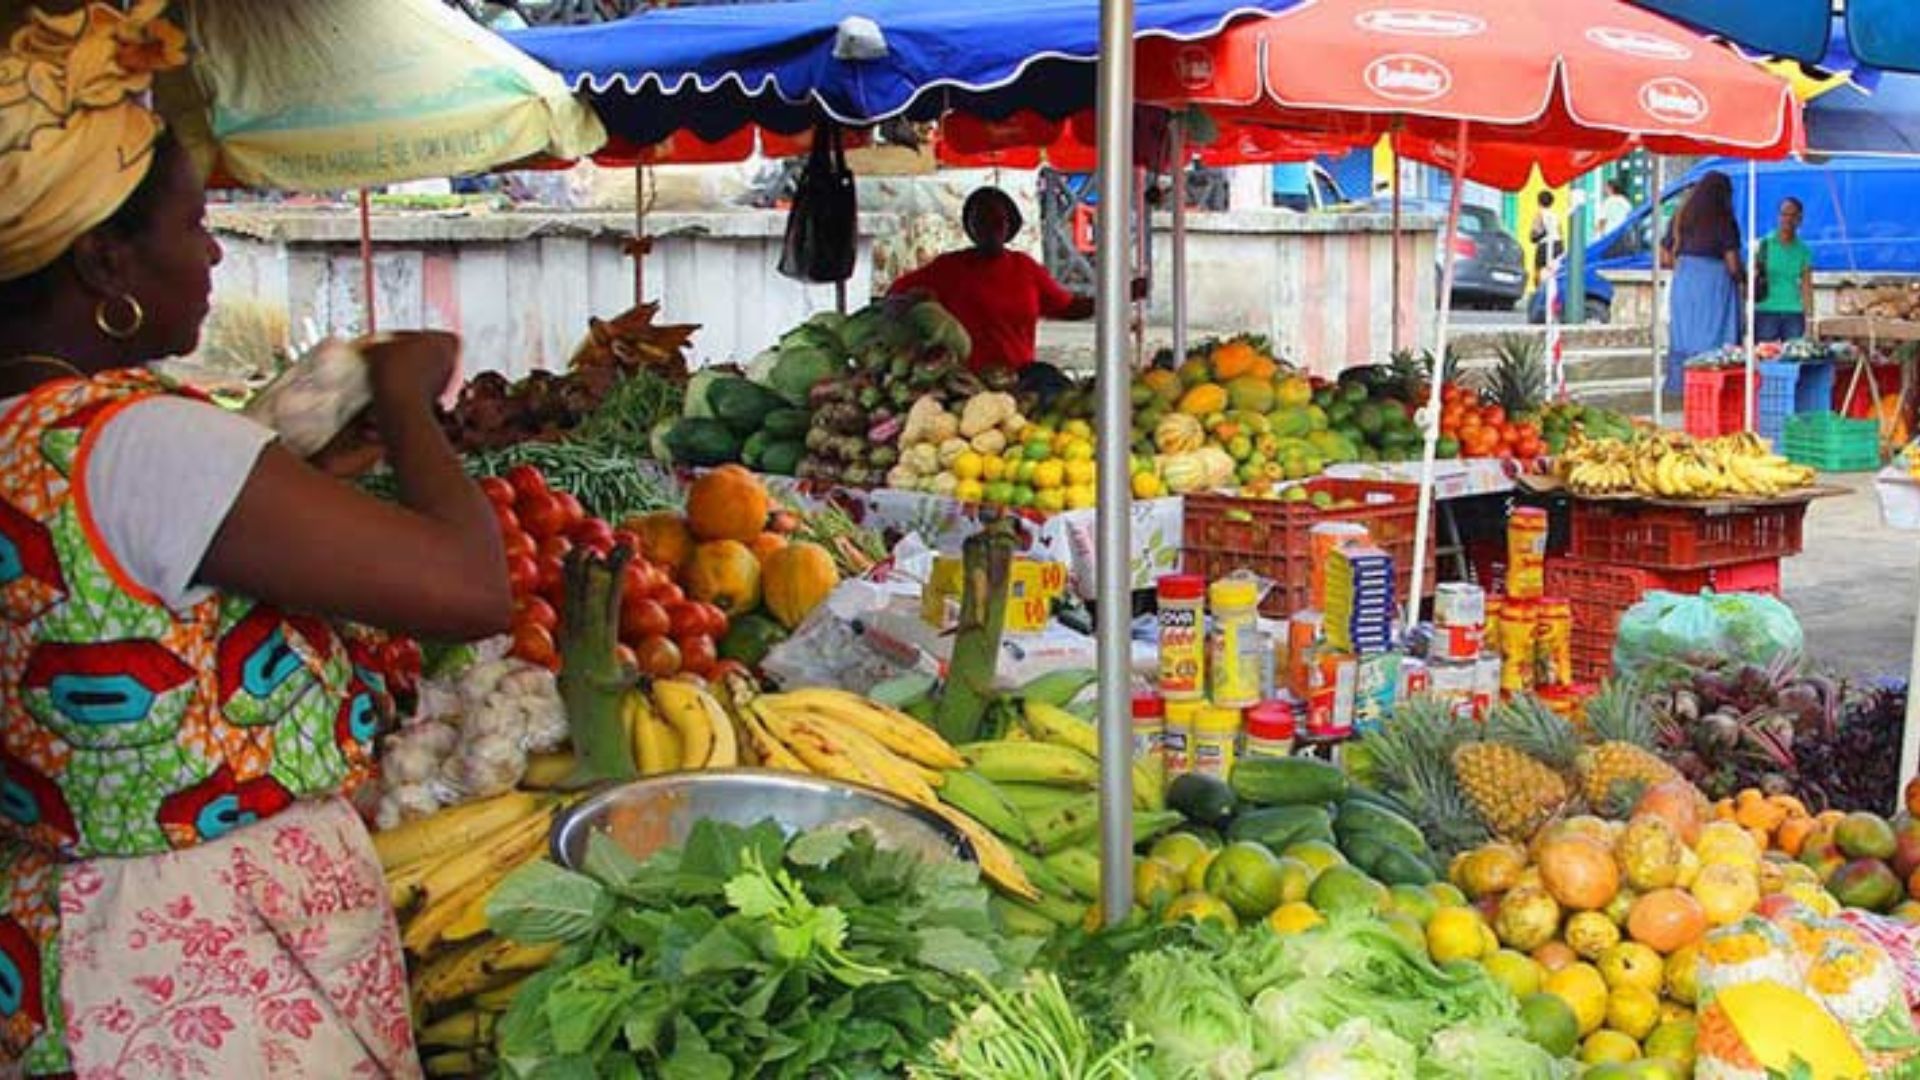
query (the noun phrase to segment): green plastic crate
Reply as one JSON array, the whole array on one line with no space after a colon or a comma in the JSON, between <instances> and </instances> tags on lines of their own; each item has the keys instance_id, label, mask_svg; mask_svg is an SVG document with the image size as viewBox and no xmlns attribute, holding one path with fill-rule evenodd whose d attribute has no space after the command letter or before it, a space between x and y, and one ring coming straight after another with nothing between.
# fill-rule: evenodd
<instances>
[{"instance_id":1,"label":"green plastic crate","mask_svg":"<svg viewBox=\"0 0 1920 1080\"><path fill-rule=\"evenodd\" d=\"M1784 455L1793 462L1811 466L1822 472L1856 472L1877 470L1881 465L1879 427L1874 420L1845 418L1829 410L1795 415L1787 418L1782 439Z\"/></svg>"}]
</instances>

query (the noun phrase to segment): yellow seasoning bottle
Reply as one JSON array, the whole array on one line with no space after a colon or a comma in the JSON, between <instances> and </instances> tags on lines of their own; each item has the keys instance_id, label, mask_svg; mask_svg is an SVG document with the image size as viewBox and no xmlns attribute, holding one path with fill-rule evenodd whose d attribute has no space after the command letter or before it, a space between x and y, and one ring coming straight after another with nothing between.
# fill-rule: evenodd
<instances>
[{"instance_id":1,"label":"yellow seasoning bottle","mask_svg":"<svg viewBox=\"0 0 1920 1080\"><path fill-rule=\"evenodd\" d=\"M1213 582L1208 590L1208 600L1212 613L1212 624L1208 639L1209 698L1216 706L1242 708L1257 703L1261 697L1261 653L1267 649L1266 639L1258 631L1258 588L1252 579L1241 577L1230 577Z\"/></svg>"},{"instance_id":2,"label":"yellow seasoning bottle","mask_svg":"<svg viewBox=\"0 0 1920 1080\"><path fill-rule=\"evenodd\" d=\"M1508 522L1507 596L1517 600L1538 600L1544 592L1544 576L1549 527L1549 519L1546 510L1536 507L1518 507L1511 512Z\"/></svg>"},{"instance_id":3,"label":"yellow seasoning bottle","mask_svg":"<svg viewBox=\"0 0 1920 1080\"><path fill-rule=\"evenodd\" d=\"M1189 740L1189 771L1222 779L1227 778L1237 758L1242 725L1242 711L1238 708L1216 705L1201 705L1193 722L1192 735Z\"/></svg>"},{"instance_id":4,"label":"yellow seasoning bottle","mask_svg":"<svg viewBox=\"0 0 1920 1080\"><path fill-rule=\"evenodd\" d=\"M1167 575L1156 582L1157 604L1160 696L1168 701L1202 699L1206 692L1205 579L1197 575Z\"/></svg>"},{"instance_id":5,"label":"yellow seasoning bottle","mask_svg":"<svg viewBox=\"0 0 1920 1080\"><path fill-rule=\"evenodd\" d=\"M1169 777L1180 775L1190 770L1191 752L1195 731L1197 714L1205 704L1203 700L1165 700L1163 704L1164 719L1163 756L1166 772Z\"/></svg>"}]
</instances>

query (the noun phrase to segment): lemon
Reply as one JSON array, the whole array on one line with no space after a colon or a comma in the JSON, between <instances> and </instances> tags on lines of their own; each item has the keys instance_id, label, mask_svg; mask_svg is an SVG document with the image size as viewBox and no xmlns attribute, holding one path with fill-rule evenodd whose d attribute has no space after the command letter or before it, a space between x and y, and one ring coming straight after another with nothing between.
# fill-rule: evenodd
<instances>
[{"instance_id":1,"label":"lemon","mask_svg":"<svg viewBox=\"0 0 1920 1080\"><path fill-rule=\"evenodd\" d=\"M1092 440L1094 436L1094 431L1090 422L1083 419L1072 419L1061 425L1060 430L1066 434L1083 441Z\"/></svg>"},{"instance_id":2,"label":"lemon","mask_svg":"<svg viewBox=\"0 0 1920 1080\"><path fill-rule=\"evenodd\" d=\"M952 463L951 470L958 480L963 482L983 479L985 469L984 456L973 450L967 450L956 456Z\"/></svg>"},{"instance_id":3,"label":"lemon","mask_svg":"<svg viewBox=\"0 0 1920 1080\"><path fill-rule=\"evenodd\" d=\"M1068 463L1091 463L1095 456L1095 448L1092 442L1079 438L1073 438L1067 443L1062 455Z\"/></svg>"},{"instance_id":4,"label":"lemon","mask_svg":"<svg viewBox=\"0 0 1920 1080\"><path fill-rule=\"evenodd\" d=\"M1092 461L1084 459L1077 460L1069 458L1065 465L1065 471L1066 481L1069 486L1092 486L1095 482L1096 470Z\"/></svg>"},{"instance_id":5,"label":"lemon","mask_svg":"<svg viewBox=\"0 0 1920 1080\"><path fill-rule=\"evenodd\" d=\"M1163 497L1165 490L1163 484L1158 476L1150 472L1135 472L1131 479L1131 492L1136 499L1153 499Z\"/></svg>"},{"instance_id":6,"label":"lemon","mask_svg":"<svg viewBox=\"0 0 1920 1080\"><path fill-rule=\"evenodd\" d=\"M1616 990L1628 987L1641 989L1657 994L1662 987L1666 965L1657 952L1642 943L1626 942L1609 947L1598 959L1598 966L1609 987Z\"/></svg>"},{"instance_id":7,"label":"lemon","mask_svg":"<svg viewBox=\"0 0 1920 1080\"><path fill-rule=\"evenodd\" d=\"M1482 964L1494 979L1507 987L1516 998L1523 999L1539 992L1545 977L1544 968L1530 957L1510 949L1501 949L1483 959Z\"/></svg>"},{"instance_id":8,"label":"lemon","mask_svg":"<svg viewBox=\"0 0 1920 1080\"><path fill-rule=\"evenodd\" d=\"M1436 902L1443 907L1464 906L1469 902L1467 898L1458 887L1446 882L1435 882L1426 886L1427 891L1431 894Z\"/></svg>"},{"instance_id":9,"label":"lemon","mask_svg":"<svg viewBox=\"0 0 1920 1080\"><path fill-rule=\"evenodd\" d=\"M1660 1001L1654 993L1641 987L1628 986L1615 989L1608 999L1606 1022L1608 1028L1624 1033L1637 1040L1644 1037L1653 1030L1660 1018Z\"/></svg>"},{"instance_id":10,"label":"lemon","mask_svg":"<svg viewBox=\"0 0 1920 1080\"><path fill-rule=\"evenodd\" d=\"M1545 992L1561 998L1573 1010L1583 1035L1588 1035L1599 1029L1606 1018L1610 993L1604 980L1597 968L1585 963L1574 963L1550 974L1543 985Z\"/></svg>"},{"instance_id":11,"label":"lemon","mask_svg":"<svg viewBox=\"0 0 1920 1080\"><path fill-rule=\"evenodd\" d=\"M1066 508L1066 492L1058 487L1036 491L1032 503L1033 508L1043 513L1058 513Z\"/></svg>"},{"instance_id":12,"label":"lemon","mask_svg":"<svg viewBox=\"0 0 1920 1080\"><path fill-rule=\"evenodd\" d=\"M1700 947L1696 942L1677 950L1667 958L1664 965L1663 988L1668 997L1683 1004L1692 1005L1697 1002L1699 990Z\"/></svg>"},{"instance_id":13,"label":"lemon","mask_svg":"<svg viewBox=\"0 0 1920 1080\"><path fill-rule=\"evenodd\" d=\"M1302 932L1324 924L1325 918L1310 905L1301 900L1281 904L1266 919L1269 928L1284 936Z\"/></svg>"},{"instance_id":14,"label":"lemon","mask_svg":"<svg viewBox=\"0 0 1920 1080\"><path fill-rule=\"evenodd\" d=\"M1007 472L1007 463L1003 458L996 456L982 456L982 479L989 482L994 482L1003 479Z\"/></svg>"},{"instance_id":15,"label":"lemon","mask_svg":"<svg viewBox=\"0 0 1920 1080\"><path fill-rule=\"evenodd\" d=\"M1056 489L1063 486L1065 479L1065 464L1057 460L1045 460L1036 463L1033 472L1031 482L1034 487L1043 490Z\"/></svg>"},{"instance_id":16,"label":"lemon","mask_svg":"<svg viewBox=\"0 0 1920 1080\"><path fill-rule=\"evenodd\" d=\"M1066 489L1065 500L1066 508L1070 510L1082 510L1094 508L1097 504L1096 489L1090 485L1075 485Z\"/></svg>"},{"instance_id":17,"label":"lemon","mask_svg":"<svg viewBox=\"0 0 1920 1080\"><path fill-rule=\"evenodd\" d=\"M976 503L983 500L984 492L984 486L977 480L962 480L956 486L954 493L955 498L963 502Z\"/></svg>"},{"instance_id":18,"label":"lemon","mask_svg":"<svg viewBox=\"0 0 1920 1080\"><path fill-rule=\"evenodd\" d=\"M1602 1029L1590 1033L1582 1044L1579 1058L1582 1063L1592 1065L1611 1063L1625 1064L1638 1060L1640 1056L1640 1048L1638 1042L1630 1036L1618 1031Z\"/></svg>"},{"instance_id":19,"label":"lemon","mask_svg":"<svg viewBox=\"0 0 1920 1080\"><path fill-rule=\"evenodd\" d=\"M1434 961L1440 963L1456 960L1475 960L1485 954L1484 922L1476 911L1464 907L1449 907L1437 911L1426 927L1426 940L1429 953Z\"/></svg>"}]
</instances>

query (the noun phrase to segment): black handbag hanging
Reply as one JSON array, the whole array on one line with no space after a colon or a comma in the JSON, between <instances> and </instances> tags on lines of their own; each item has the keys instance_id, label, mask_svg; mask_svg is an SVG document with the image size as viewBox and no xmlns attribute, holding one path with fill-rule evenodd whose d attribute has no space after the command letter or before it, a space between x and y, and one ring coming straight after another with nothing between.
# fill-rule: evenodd
<instances>
[{"instance_id":1,"label":"black handbag hanging","mask_svg":"<svg viewBox=\"0 0 1920 1080\"><path fill-rule=\"evenodd\" d=\"M799 176L786 228L783 250L778 269L783 276L807 282L820 283L842 282L851 278L857 258L857 203L854 177L847 166L840 126L825 121L816 127L808 162Z\"/></svg>"}]
</instances>

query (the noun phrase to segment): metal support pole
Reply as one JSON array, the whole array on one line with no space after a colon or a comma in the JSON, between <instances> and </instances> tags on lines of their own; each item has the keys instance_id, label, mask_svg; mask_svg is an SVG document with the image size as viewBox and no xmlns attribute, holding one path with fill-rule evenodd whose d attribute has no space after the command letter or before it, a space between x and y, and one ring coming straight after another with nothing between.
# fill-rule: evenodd
<instances>
[{"instance_id":1,"label":"metal support pole","mask_svg":"<svg viewBox=\"0 0 1920 1080\"><path fill-rule=\"evenodd\" d=\"M1442 276L1434 377L1430 381L1428 404L1419 419L1424 432L1422 462L1410 593L1407 599L1407 630L1418 622L1426 575L1424 558L1432 533L1434 475L1442 400L1442 374L1449 332L1454 263L1450 257L1442 260ZM1458 227L1462 202L1469 130L1466 121L1460 121L1457 131L1448 214L1444 236L1449 244Z\"/></svg>"},{"instance_id":2,"label":"metal support pole","mask_svg":"<svg viewBox=\"0 0 1920 1080\"><path fill-rule=\"evenodd\" d=\"M376 292L376 278L372 250L370 207L370 191L362 187L359 191L359 253L361 263L366 332L370 335L378 332Z\"/></svg>"},{"instance_id":3,"label":"metal support pole","mask_svg":"<svg viewBox=\"0 0 1920 1080\"><path fill-rule=\"evenodd\" d=\"M1757 164L1749 158L1747 169L1747 259L1745 287L1744 338L1745 347L1744 430L1751 432L1754 428L1757 392L1756 379L1756 261L1758 253L1759 223L1757 217Z\"/></svg>"},{"instance_id":4,"label":"metal support pole","mask_svg":"<svg viewBox=\"0 0 1920 1080\"><path fill-rule=\"evenodd\" d=\"M1585 252L1588 236L1587 200L1584 179L1569 186L1569 193L1564 256L1569 279L1565 302L1565 322L1576 327L1585 323L1587 298L1585 276L1586 269Z\"/></svg>"},{"instance_id":5,"label":"metal support pole","mask_svg":"<svg viewBox=\"0 0 1920 1080\"><path fill-rule=\"evenodd\" d=\"M1655 155L1653 159L1652 202L1650 208L1651 267L1650 271L1651 293L1651 355L1653 378L1653 416L1656 427L1664 426L1664 400L1665 366L1662 362L1664 321L1662 299L1663 270L1660 264L1661 246L1664 234L1662 218L1665 177L1664 156Z\"/></svg>"},{"instance_id":6,"label":"metal support pole","mask_svg":"<svg viewBox=\"0 0 1920 1080\"><path fill-rule=\"evenodd\" d=\"M1390 343L1392 351L1397 353L1403 348L1402 321L1404 316L1402 292L1403 282L1402 190L1400 160L1396 148L1390 148L1392 164L1391 178L1391 253L1392 291ZM1452 237L1442 239L1442 258L1450 260L1452 256ZM1443 368L1436 367L1435 377L1438 378Z\"/></svg>"},{"instance_id":7,"label":"metal support pole","mask_svg":"<svg viewBox=\"0 0 1920 1080\"><path fill-rule=\"evenodd\" d=\"M1103 194L1097 216L1096 295L1097 481L1104 496L1096 508L1097 647L1100 772L1101 896L1105 921L1114 926L1129 915L1132 904L1131 598L1129 453L1131 438L1130 372L1126 357L1129 277L1128 208L1124 197L1132 167L1132 134L1134 1L1102 0L1096 112L1099 185Z\"/></svg>"},{"instance_id":8,"label":"metal support pole","mask_svg":"<svg viewBox=\"0 0 1920 1080\"><path fill-rule=\"evenodd\" d=\"M1144 299L1133 301L1131 293L1131 282L1134 277L1144 277L1150 280L1152 275L1152 247L1151 208L1148 196L1148 185L1153 176L1146 168L1135 168L1133 175L1133 192L1137 225L1133 238L1135 246L1135 259L1125 295L1129 302L1130 318L1133 336L1132 368L1142 367L1146 359L1146 303Z\"/></svg>"},{"instance_id":9,"label":"metal support pole","mask_svg":"<svg viewBox=\"0 0 1920 1080\"><path fill-rule=\"evenodd\" d=\"M1172 181L1172 231L1170 244L1171 284L1172 350L1176 366L1186 361L1188 341L1187 188L1189 145L1185 123L1177 125L1174 137L1174 171Z\"/></svg>"},{"instance_id":10,"label":"metal support pole","mask_svg":"<svg viewBox=\"0 0 1920 1080\"><path fill-rule=\"evenodd\" d=\"M634 167L635 215L633 239L634 277L634 303L636 307L645 302L644 281L645 274L647 198L645 180L645 164L636 163Z\"/></svg>"}]
</instances>

